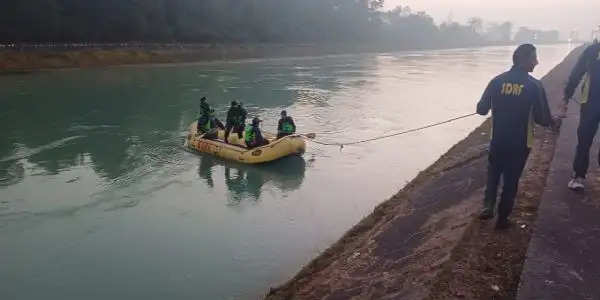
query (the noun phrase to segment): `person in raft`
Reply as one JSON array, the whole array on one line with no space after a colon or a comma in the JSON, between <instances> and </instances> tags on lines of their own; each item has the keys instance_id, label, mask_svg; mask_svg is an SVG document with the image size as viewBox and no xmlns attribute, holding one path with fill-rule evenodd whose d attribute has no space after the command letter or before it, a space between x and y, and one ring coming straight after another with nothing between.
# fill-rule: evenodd
<instances>
[{"instance_id":1,"label":"person in raft","mask_svg":"<svg viewBox=\"0 0 600 300\"><path fill-rule=\"evenodd\" d=\"M216 139L218 136L218 129L225 129L221 121L215 117L214 109L210 109L207 121L204 124L198 123L198 133L203 134L202 138L212 140Z\"/></svg>"},{"instance_id":2,"label":"person in raft","mask_svg":"<svg viewBox=\"0 0 600 300\"><path fill-rule=\"evenodd\" d=\"M250 149L270 144L269 143L268 140L264 139L260 130L259 126L262 121L258 117L254 117L252 121L251 125L246 126L245 135L245 141L248 148Z\"/></svg>"},{"instance_id":3,"label":"person in raft","mask_svg":"<svg viewBox=\"0 0 600 300\"><path fill-rule=\"evenodd\" d=\"M284 109L281 113L281 117L279 121L278 122L278 130L277 139L293 134L296 132L296 126L291 116L288 116L286 111Z\"/></svg>"},{"instance_id":4,"label":"person in raft","mask_svg":"<svg viewBox=\"0 0 600 300\"><path fill-rule=\"evenodd\" d=\"M579 124L577 132L578 140L573 166L573 177L568 183L568 188L578 191L583 190L589 164L590 149L599 126L600 120L600 44L596 42L586 48L571 72L569 79L564 91L564 96L560 114L561 119L566 117L567 107L569 99L573 96L575 90L583 79L583 82L580 101L581 105ZM600 162L600 153L599 155L599 164Z\"/></svg>"},{"instance_id":5,"label":"person in raft","mask_svg":"<svg viewBox=\"0 0 600 300\"><path fill-rule=\"evenodd\" d=\"M557 123L551 116L544 88L541 82L528 74L532 72L538 63L536 49L532 44L522 44L513 52L513 65L510 70L496 77L489 83L477 105L477 113L486 116L491 109L492 113L492 134L489 150L487 178L487 187L485 192L484 207L479 216L483 221L494 217L500 176L503 176L503 189L498 207L498 216L495 229L506 229L513 224L508 218L512 211L518 187L519 180L529 155L533 140L533 122L543 126L558 129Z\"/></svg>"},{"instance_id":6,"label":"person in raft","mask_svg":"<svg viewBox=\"0 0 600 300\"><path fill-rule=\"evenodd\" d=\"M228 143L229 136L232 131L238 135L238 139L241 140L243 136L243 130L240 130L240 124L242 112L236 101L232 101L229 109L227 113L226 122L226 126L224 138L225 143Z\"/></svg>"},{"instance_id":7,"label":"person in raft","mask_svg":"<svg viewBox=\"0 0 600 300\"><path fill-rule=\"evenodd\" d=\"M234 132L238 132L240 133L244 132L247 116L247 111L244 107L242 101L238 102L238 117L237 121L238 127L234 128Z\"/></svg>"},{"instance_id":8,"label":"person in raft","mask_svg":"<svg viewBox=\"0 0 600 300\"><path fill-rule=\"evenodd\" d=\"M202 97L200 100L200 116L198 122L198 124L204 125L208 121L210 114L211 109L209 104L207 103L207 99L206 97Z\"/></svg>"}]
</instances>

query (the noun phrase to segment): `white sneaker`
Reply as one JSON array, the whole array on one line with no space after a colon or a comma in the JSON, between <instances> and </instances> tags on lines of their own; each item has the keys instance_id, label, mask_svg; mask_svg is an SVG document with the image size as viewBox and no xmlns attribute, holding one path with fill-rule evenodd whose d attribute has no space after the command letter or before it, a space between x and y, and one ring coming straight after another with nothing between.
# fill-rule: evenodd
<instances>
[{"instance_id":1,"label":"white sneaker","mask_svg":"<svg viewBox=\"0 0 600 300\"><path fill-rule=\"evenodd\" d=\"M579 191L583 190L585 188L584 183L585 179L580 177L576 177L576 178L571 179L568 184L568 188L572 190Z\"/></svg>"}]
</instances>

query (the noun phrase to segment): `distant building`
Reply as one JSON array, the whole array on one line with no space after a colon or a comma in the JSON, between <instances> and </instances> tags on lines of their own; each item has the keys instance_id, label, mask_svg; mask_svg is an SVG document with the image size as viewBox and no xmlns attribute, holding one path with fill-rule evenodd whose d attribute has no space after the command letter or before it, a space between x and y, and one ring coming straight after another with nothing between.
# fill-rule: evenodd
<instances>
[{"instance_id":1,"label":"distant building","mask_svg":"<svg viewBox=\"0 0 600 300\"><path fill-rule=\"evenodd\" d=\"M592 40L600 40L600 27L599 25L597 30L593 30L592 33Z\"/></svg>"},{"instance_id":2,"label":"distant building","mask_svg":"<svg viewBox=\"0 0 600 300\"><path fill-rule=\"evenodd\" d=\"M580 41L579 37L579 33L578 30L572 30L569 35L569 42L576 43Z\"/></svg>"},{"instance_id":3,"label":"distant building","mask_svg":"<svg viewBox=\"0 0 600 300\"><path fill-rule=\"evenodd\" d=\"M488 24L487 30L486 30L484 35L486 40L493 42L506 42L511 41L513 24L509 22L505 22L501 24L497 23L492 23Z\"/></svg>"},{"instance_id":4,"label":"distant building","mask_svg":"<svg viewBox=\"0 0 600 300\"><path fill-rule=\"evenodd\" d=\"M551 30L547 31L530 29L526 27L520 27L514 38L515 41L521 43L555 43L559 41L559 31L555 30Z\"/></svg>"}]
</instances>

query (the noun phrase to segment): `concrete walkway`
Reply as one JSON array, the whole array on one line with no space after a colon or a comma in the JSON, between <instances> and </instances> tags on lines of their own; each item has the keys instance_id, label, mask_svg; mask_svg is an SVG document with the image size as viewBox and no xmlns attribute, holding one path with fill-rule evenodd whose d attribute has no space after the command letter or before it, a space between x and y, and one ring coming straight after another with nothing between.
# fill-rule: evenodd
<instances>
[{"instance_id":1,"label":"concrete walkway","mask_svg":"<svg viewBox=\"0 0 600 300\"><path fill-rule=\"evenodd\" d=\"M558 140L546 187L538 213L535 231L531 241L522 275L517 300L530 300L534 299L553 300L600 299L600 174L598 166L598 142L594 143L590 158L590 171L585 192L577 193L568 189L567 185L572 173L572 166L577 138L576 132L579 119L579 104L570 103L568 118L564 120Z\"/></svg>"}]
</instances>

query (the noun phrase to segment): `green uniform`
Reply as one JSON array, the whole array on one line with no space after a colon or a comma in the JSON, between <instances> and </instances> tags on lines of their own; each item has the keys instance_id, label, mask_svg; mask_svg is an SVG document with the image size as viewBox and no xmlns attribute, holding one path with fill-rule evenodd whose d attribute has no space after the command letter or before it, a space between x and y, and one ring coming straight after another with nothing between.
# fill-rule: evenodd
<instances>
[{"instance_id":1,"label":"green uniform","mask_svg":"<svg viewBox=\"0 0 600 300\"><path fill-rule=\"evenodd\" d=\"M278 136L276 137L280 138L285 136L290 135L296 132L296 128L295 124L293 120L290 116L285 116L280 119L278 123Z\"/></svg>"},{"instance_id":2,"label":"green uniform","mask_svg":"<svg viewBox=\"0 0 600 300\"><path fill-rule=\"evenodd\" d=\"M245 141L247 145L252 144L255 140L256 136L254 131L254 127L249 125L250 126L246 126L245 133Z\"/></svg>"},{"instance_id":3,"label":"green uniform","mask_svg":"<svg viewBox=\"0 0 600 300\"><path fill-rule=\"evenodd\" d=\"M263 138L262 134L258 126L248 125L245 130L245 139L246 145L248 148L252 148L259 147L265 145L267 145L269 142Z\"/></svg>"}]
</instances>

